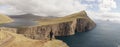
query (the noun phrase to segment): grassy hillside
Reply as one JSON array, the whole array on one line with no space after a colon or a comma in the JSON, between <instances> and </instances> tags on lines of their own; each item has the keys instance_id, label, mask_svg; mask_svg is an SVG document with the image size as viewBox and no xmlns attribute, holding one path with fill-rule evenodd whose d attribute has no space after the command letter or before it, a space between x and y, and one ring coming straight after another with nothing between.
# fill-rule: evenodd
<instances>
[{"instance_id":1,"label":"grassy hillside","mask_svg":"<svg viewBox=\"0 0 120 47\"><path fill-rule=\"evenodd\" d=\"M87 19L89 18L86 13L85 11L81 11L81 12L76 13L68 15L68 16L57 18L47 19L43 19L36 21L41 25L46 25L59 23L63 22L72 21L78 18Z\"/></svg>"},{"instance_id":2,"label":"grassy hillside","mask_svg":"<svg viewBox=\"0 0 120 47\"><path fill-rule=\"evenodd\" d=\"M0 32L0 42L8 37L8 35L6 33L2 32ZM4 35L5 34L7 35Z\"/></svg>"},{"instance_id":3,"label":"grassy hillside","mask_svg":"<svg viewBox=\"0 0 120 47\"><path fill-rule=\"evenodd\" d=\"M4 31L0 31L0 41L1 39L0 43L0 47L62 47L60 46L64 47L68 47L65 43L59 40L51 40L53 41L45 40L34 40L24 37L24 36L13 33ZM13 40L11 40L7 39L6 35L8 35L8 34L14 37L10 38L11 39ZM2 40L6 40L6 42L1 45L2 41Z\"/></svg>"},{"instance_id":4,"label":"grassy hillside","mask_svg":"<svg viewBox=\"0 0 120 47\"><path fill-rule=\"evenodd\" d=\"M13 22L13 21L10 17L0 14L0 24L6 23Z\"/></svg>"}]
</instances>

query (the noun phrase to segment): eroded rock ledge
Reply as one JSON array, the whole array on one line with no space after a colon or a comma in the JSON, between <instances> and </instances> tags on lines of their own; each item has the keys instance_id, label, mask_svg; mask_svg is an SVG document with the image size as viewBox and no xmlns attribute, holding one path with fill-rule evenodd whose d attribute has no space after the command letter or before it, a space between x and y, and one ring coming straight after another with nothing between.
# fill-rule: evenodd
<instances>
[{"instance_id":1,"label":"eroded rock ledge","mask_svg":"<svg viewBox=\"0 0 120 47\"><path fill-rule=\"evenodd\" d=\"M52 30L55 36L63 36L74 35L76 31L77 32L83 32L88 31L94 28L96 24L88 17L85 11L81 11L81 12L69 15L64 17L51 19L42 19L38 21L37 22L41 25L35 26L23 27L17 28L17 33L22 34L27 37L34 39L45 39L49 37L49 34L51 30Z\"/></svg>"}]
</instances>

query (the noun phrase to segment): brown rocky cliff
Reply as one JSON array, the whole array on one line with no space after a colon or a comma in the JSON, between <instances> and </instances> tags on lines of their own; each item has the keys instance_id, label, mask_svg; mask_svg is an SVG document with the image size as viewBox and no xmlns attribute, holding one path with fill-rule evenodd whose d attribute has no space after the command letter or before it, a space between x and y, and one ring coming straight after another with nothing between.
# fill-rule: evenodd
<instances>
[{"instance_id":1,"label":"brown rocky cliff","mask_svg":"<svg viewBox=\"0 0 120 47\"><path fill-rule=\"evenodd\" d=\"M76 22L72 21L68 21L70 22L57 23L59 24L46 25L38 26L28 27L24 28L26 27L22 28L18 28L18 32L17 33L25 35L27 37L34 39L44 39L48 38L51 30L53 31L51 32L53 32L55 36L61 36L74 35L75 33L75 28L76 24L73 24Z\"/></svg>"},{"instance_id":2,"label":"brown rocky cliff","mask_svg":"<svg viewBox=\"0 0 120 47\"><path fill-rule=\"evenodd\" d=\"M18 32L17 30L17 33L22 34L27 37L34 39L44 39L48 38L51 30L52 30L55 36L61 36L74 35L75 33L75 31L80 32L82 32L90 30L94 28L95 27L95 23L88 17L85 11L81 11L83 12L73 14L65 17L54 19L50 20L52 19L48 19L48 21L43 21L39 23L43 23L43 25L41 24L38 26L23 27L17 28Z\"/></svg>"},{"instance_id":3,"label":"brown rocky cliff","mask_svg":"<svg viewBox=\"0 0 120 47\"><path fill-rule=\"evenodd\" d=\"M76 19L77 23L76 26L76 30L77 32L81 32L88 31L94 28L96 25L94 22L95 21L93 21L88 17L86 12L84 11L79 12L81 13L76 13L80 16L85 18L80 18Z\"/></svg>"}]
</instances>

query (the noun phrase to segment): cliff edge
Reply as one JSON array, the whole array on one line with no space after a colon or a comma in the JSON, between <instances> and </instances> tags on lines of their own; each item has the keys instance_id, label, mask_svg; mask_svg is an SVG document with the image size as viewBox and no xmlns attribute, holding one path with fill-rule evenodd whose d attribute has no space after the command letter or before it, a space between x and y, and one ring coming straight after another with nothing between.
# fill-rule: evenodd
<instances>
[{"instance_id":1,"label":"cliff edge","mask_svg":"<svg viewBox=\"0 0 120 47\"><path fill-rule=\"evenodd\" d=\"M45 40L35 40L27 38L22 35L16 34L17 33L12 33L8 31L0 31L0 47L69 47L67 44L60 40L51 40L53 41Z\"/></svg>"},{"instance_id":2,"label":"cliff edge","mask_svg":"<svg viewBox=\"0 0 120 47\"><path fill-rule=\"evenodd\" d=\"M49 38L50 32L51 30L55 36L63 36L74 35L76 31L77 32L83 32L88 31L94 28L96 25L87 15L88 14L84 11L80 11L82 12L75 13L64 17L47 19L48 18L39 20L36 21L40 24L36 26L21 27L17 28L17 33L22 34L27 37L34 39L44 39Z\"/></svg>"}]
</instances>

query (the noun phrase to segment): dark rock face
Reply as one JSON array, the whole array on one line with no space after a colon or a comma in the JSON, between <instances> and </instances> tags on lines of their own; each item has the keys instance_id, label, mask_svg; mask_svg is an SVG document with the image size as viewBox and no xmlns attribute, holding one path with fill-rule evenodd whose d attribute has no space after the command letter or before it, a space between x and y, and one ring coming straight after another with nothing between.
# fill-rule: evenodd
<instances>
[{"instance_id":1,"label":"dark rock face","mask_svg":"<svg viewBox=\"0 0 120 47\"><path fill-rule=\"evenodd\" d=\"M55 36L63 36L72 35L76 32L74 32L75 26L74 21L68 21L70 22L65 22L53 25L52 26L52 31L53 31Z\"/></svg>"},{"instance_id":2,"label":"dark rock face","mask_svg":"<svg viewBox=\"0 0 120 47\"><path fill-rule=\"evenodd\" d=\"M84 32L86 29L88 21L87 23L86 19L76 19L77 23L76 24L76 31L79 32Z\"/></svg>"},{"instance_id":3,"label":"dark rock face","mask_svg":"<svg viewBox=\"0 0 120 47\"><path fill-rule=\"evenodd\" d=\"M57 24L49 25L38 26L30 27L18 28L18 29L17 33L25 35L27 37L34 39L44 39L49 38L50 31L52 31L53 32L55 36L61 36L74 35L75 33L75 26L77 25L73 24L76 22L73 21L69 21L71 22L65 22Z\"/></svg>"},{"instance_id":4,"label":"dark rock face","mask_svg":"<svg viewBox=\"0 0 120 47\"><path fill-rule=\"evenodd\" d=\"M38 26L25 27L17 28L18 29L17 33L22 34L27 37L34 39L44 39L49 38L50 31L52 31L53 32L55 36L63 36L74 35L75 33L75 31L80 32L84 32L90 30L94 28L96 24L87 16L86 12L83 11L82 13L82 17L85 17L83 18L77 18L73 20L64 22L62 22L55 24L44 25Z\"/></svg>"},{"instance_id":5,"label":"dark rock face","mask_svg":"<svg viewBox=\"0 0 120 47\"><path fill-rule=\"evenodd\" d=\"M76 24L76 31L79 32L83 32L88 31L92 29L97 25L88 17L88 19L82 18L84 19L79 18L75 20L77 21Z\"/></svg>"}]
</instances>

